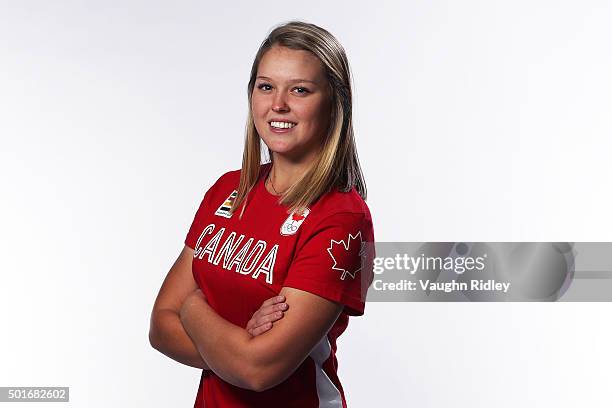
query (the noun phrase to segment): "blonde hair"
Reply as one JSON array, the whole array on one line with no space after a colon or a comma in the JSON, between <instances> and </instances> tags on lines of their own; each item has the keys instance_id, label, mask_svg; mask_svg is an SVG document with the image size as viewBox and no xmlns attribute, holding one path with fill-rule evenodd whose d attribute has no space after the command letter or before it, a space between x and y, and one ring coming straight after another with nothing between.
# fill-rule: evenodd
<instances>
[{"instance_id":1,"label":"blonde hair","mask_svg":"<svg viewBox=\"0 0 612 408\"><path fill-rule=\"evenodd\" d=\"M291 21L274 28L260 46L252 65L248 87L248 112L244 150L238 192L231 211L241 206L240 219L247 204L249 194L258 179L261 166L261 139L255 127L252 111L252 96L259 64L265 53L275 45L286 47L295 50L303 50L311 52L321 61L332 94L329 132L323 139L321 151L307 172L290 188L280 196L279 203L289 207L288 213L295 211L301 212L325 193L335 187L344 193L354 188L365 201L367 197L366 185L359 162L354 138L352 120L352 97L350 69L344 49L335 37L326 30L313 24L297 21ZM271 162L273 157L269 148L266 148Z\"/></svg>"}]
</instances>

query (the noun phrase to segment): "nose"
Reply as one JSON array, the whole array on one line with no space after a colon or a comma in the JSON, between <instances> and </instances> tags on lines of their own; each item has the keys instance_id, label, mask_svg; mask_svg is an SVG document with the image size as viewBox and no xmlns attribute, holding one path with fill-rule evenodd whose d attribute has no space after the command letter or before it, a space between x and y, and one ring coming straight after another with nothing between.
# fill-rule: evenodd
<instances>
[{"instance_id":1,"label":"nose","mask_svg":"<svg viewBox=\"0 0 612 408\"><path fill-rule=\"evenodd\" d=\"M289 107L286 100L285 96L283 92L277 92L274 97L273 103L272 106L272 110L275 112L287 112L289 111Z\"/></svg>"}]
</instances>

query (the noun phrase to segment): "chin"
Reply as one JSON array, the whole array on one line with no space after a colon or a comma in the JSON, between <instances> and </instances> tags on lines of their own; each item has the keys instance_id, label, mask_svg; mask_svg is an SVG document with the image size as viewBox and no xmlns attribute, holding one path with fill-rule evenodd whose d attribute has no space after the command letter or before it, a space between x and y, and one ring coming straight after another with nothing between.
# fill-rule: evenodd
<instances>
[{"instance_id":1,"label":"chin","mask_svg":"<svg viewBox=\"0 0 612 408\"><path fill-rule=\"evenodd\" d=\"M288 153L296 148L295 144L291 142L288 138L283 138L283 136L274 135L272 136L262 137L263 142L273 151L280 153Z\"/></svg>"},{"instance_id":2,"label":"chin","mask_svg":"<svg viewBox=\"0 0 612 408\"><path fill-rule=\"evenodd\" d=\"M285 143L281 141L275 141L267 140L262 138L265 144L270 150L270 151L280 155L291 157L298 153L299 149L294 145Z\"/></svg>"},{"instance_id":3,"label":"chin","mask_svg":"<svg viewBox=\"0 0 612 408\"><path fill-rule=\"evenodd\" d=\"M270 144L266 144L270 150L271 151L278 154L285 155L291 155L295 153L295 149L290 146L283 145L279 144L272 143Z\"/></svg>"}]
</instances>

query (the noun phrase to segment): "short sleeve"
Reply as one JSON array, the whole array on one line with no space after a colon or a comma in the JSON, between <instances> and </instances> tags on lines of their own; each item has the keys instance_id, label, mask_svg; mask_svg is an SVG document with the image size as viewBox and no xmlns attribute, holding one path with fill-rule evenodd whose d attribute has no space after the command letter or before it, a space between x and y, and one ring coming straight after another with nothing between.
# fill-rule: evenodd
<instances>
[{"instance_id":1,"label":"short sleeve","mask_svg":"<svg viewBox=\"0 0 612 408\"><path fill-rule=\"evenodd\" d=\"M194 250L197 241L199 232L197 232L202 230L201 225L202 220L205 209L208 208L207 202L208 192L207 192L202 200L191 224L185 239L184 244Z\"/></svg>"},{"instance_id":2,"label":"short sleeve","mask_svg":"<svg viewBox=\"0 0 612 408\"><path fill-rule=\"evenodd\" d=\"M199 205L184 241L185 245L193 249L195 248L197 240L204 226L203 226L206 211L209 211L210 203L210 197L222 180L228 173L225 173L207 190Z\"/></svg>"},{"instance_id":3,"label":"short sleeve","mask_svg":"<svg viewBox=\"0 0 612 408\"><path fill-rule=\"evenodd\" d=\"M372 280L372 261L374 257L373 229L370 217L365 214L348 212L330 215L319 222L308 232L302 244L298 249L293 261L290 266L283 286L295 288L310 292L332 301L344 304L346 313L355 316L363 315L367 290Z\"/></svg>"}]
</instances>

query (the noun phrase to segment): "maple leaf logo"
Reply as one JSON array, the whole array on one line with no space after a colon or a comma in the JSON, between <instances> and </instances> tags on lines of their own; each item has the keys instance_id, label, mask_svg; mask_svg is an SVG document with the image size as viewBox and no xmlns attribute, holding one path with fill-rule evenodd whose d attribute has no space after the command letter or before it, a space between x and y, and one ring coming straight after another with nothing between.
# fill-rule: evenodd
<instances>
[{"instance_id":1,"label":"maple leaf logo","mask_svg":"<svg viewBox=\"0 0 612 408\"><path fill-rule=\"evenodd\" d=\"M292 216L292 220L297 221L299 221L305 218L305 216L301 214L293 213Z\"/></svg>"},{"instance_id":2,"label":"maple leaf logo","mask_svg":"<svg viewBox=\"0 0 612 408\"><path fill-rule=\"evenodd\" d=\"M281 226L280 230L280 234L284 236L291 235L295 234L298 229L310 212L310 208L306 208L300 213L292 212Z\"/></svg>"},{"instance_id":3,"label":"maple leaf logo","mask_svg":"<svg viewBox=\"0 0 612 408\"><path fill-rule=\"evenodd\" d=\"M348 274L353 280L357 272L361 271L361 255L363 255L365 251L365 242L362 242L361 231L358 231L357 234L353 235L349 233L347 239L338 241L331 239L330 246L327 250L331 257L334 263L331 269L343 272L342 273L339 279L344 280Z\"/></svg>"}]
</instances>

